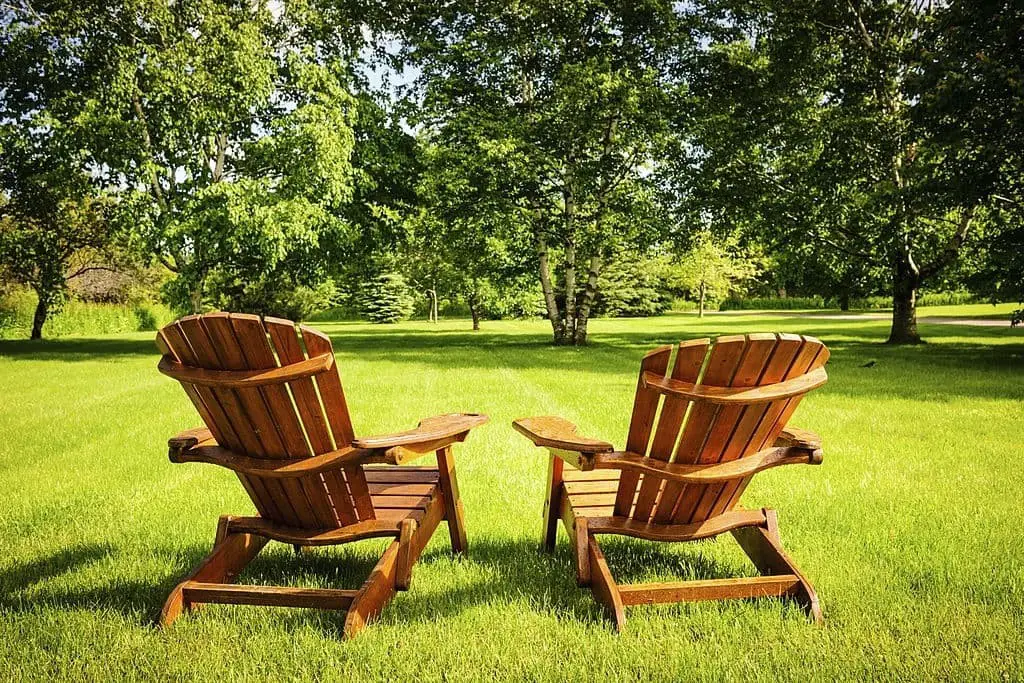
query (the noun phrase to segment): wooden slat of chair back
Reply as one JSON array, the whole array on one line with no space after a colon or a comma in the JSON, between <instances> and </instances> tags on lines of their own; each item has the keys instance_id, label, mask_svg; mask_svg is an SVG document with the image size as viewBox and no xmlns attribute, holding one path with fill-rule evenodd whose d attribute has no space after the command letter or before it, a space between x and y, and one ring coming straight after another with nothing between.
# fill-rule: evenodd
<instances>
[{"instance_id":1,"label":"wooden slat of chair back","mask_svg":"<svg viewBox=\"0 0 1024 683\"><path fill-rule=\"evenodd\" d=\"M828 349L817 339L794 335L761 333L695 340L679 344L670 374L667 369L673 347L662 347L647 354L642 364L626 450L659 460L682 464L711 464L739 459L771 446L798 405L802 395L756 404L723 405L702 401L690 401L670 394L660 401L658 392L643 386L643 373L648 371L708 387L760 387L795 378L823 366L829 357ZM750 478L710 485L687 485L624 470L620 476L615 513L644 522L685 524L703 521L733 509Z\"/></svg>"},{"instance_id":2,"label":"wooden slat of chair back","mask_svg":"<svg viewBox=\"0 0 1024 683\"><path fill-rule=\"evenodd\" d=\"M180 382L218 443L243 455L264 458L293 458L310 457L348 446L354 437L336 365L316 376L246 388L203 386ZM187 366L209 370L263 370L292 365L308 359L301 346L304 341L309 357L333 353L328 337L303 326L298 333L292 321L241 314L213 313L199 316L188 316L167 326L158 333L157 343L162 353ZM336 528L375 517L364 472L358 464L341 470L291 479L277 479L238 475L261 516L290 526L323 529Z\"/></svg>"}]
</instances>

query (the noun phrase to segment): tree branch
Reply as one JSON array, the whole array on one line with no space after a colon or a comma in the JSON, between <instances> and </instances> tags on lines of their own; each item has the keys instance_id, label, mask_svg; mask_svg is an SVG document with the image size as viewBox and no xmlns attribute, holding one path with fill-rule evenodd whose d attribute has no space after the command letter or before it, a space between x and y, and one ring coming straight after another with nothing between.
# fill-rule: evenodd
<instances>
[{"instance_id":1,"label":"tree branch","mask_svg":"<svg viewBox=\"0 0 1024 683\"><path fill-rule=\"evenodd\" d=\"M977 206L977 204L964 211L958 228L941 253L929 263L919 267L919 280L923 280L934 276L955 259L967 238Z\"/></svg>"}]
</instances>

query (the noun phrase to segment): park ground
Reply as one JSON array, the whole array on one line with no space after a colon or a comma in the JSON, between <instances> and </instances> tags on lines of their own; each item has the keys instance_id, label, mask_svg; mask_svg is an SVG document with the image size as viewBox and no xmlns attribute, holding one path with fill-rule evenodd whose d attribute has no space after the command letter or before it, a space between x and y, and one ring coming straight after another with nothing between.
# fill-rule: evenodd
<instances>
[{"instance_id":1,"label":"park ground","mask_svg":"<svg viewBox=\"0 0 1024 683\"><path fill-rule=\"evenodd\" d=\"M0 548L0 679L119 679L530 680L746 679L777 680L890 679L1011 680L1024 678L1024 549L1021 427L1024 420L1024 329L922 323L926 346L887 348L885 319L819 319L779 313L593 321L590 348L554 348L543 322L485 322L483 332L470 333L467 320L378 326L356 323L317 323L333 338L358 434L411 428L423 416L460 410L486 412L492 421L455 450L470 536L470 557L452 560L442 527L414 570L412 590L397 597L378 623L350 642L340 640L343 616L329 612L213 606L162 630L153 625L166 593L210 548L218 515L252 510L232 474L203 465L173 465L166 459L166 437L199 421L179 387L157 372L152 333L0 344ZM509 427L515 417L554 413L579 423L582 433L623 444L640 356L657 344L701 336L752 331L785 331L815 335L831 345L830 383L804 400L792 423L821 433L826 453L822 467L785 467L758 476L745 495L745 505L778 508L783 542L817 588L827 619L823 628L809 624L799 609L770 600L630 608L625 633L615 636L588 592L576 587L564 532L553 557L537 553L546 457ZM630 539L602 543L619 581L725 577L753 572L728 535L719 540L689 545L658 545ZM357 587L377 558L380 540L296 557L284 545L272 544L241 579L246 582ZM947 311L958 319L993 312L988 309Z\"/></svg>"}]
</instances>

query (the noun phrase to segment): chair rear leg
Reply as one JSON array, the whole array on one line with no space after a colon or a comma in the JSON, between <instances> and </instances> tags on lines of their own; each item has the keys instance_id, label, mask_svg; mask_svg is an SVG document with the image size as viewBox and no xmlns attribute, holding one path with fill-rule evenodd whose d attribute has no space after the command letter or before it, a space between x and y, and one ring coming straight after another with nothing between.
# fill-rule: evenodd
<instances>
[{"instance_id":1,"label":"chair rear leg","mask_svg":"<svg viewBox=\"0 0 1024 683\"><path fill-rule=\"evenodd\" d=\"M436 451L440 478L440 483L445 502L445 515L448 525L453 553L466 554L468 550L468 539L465 526L464 511L459 491L454 462L451 446Z\"/></svg>"},{"instance_id":2,"label":"chair rear leg","mask_svg":"<svg viewBox=\"0 0 1024 683\"><path fill-rule=\"evenodd\" d=\"M267 538L247 533L231 533L229 527L232 517L223 515L219 521L213 550L185 579L178 584L168 597L161 611L159 622L161 626L169 626L181 615L182 611L191 609L193 605L185 599L184 592L185 585L191 581L214 583L230 583L259 552L268 542Z\"/></svg>"},{"instance_id":3,"label":"chair rear leg","mask_svg":"<svg viewBox=\"0 0 1024 683\"><path fill-rule=\"evenodd\" d=\"M765 526L738 528L731 532L743 550L762 574L767 576L786 574L795 575L799 580L798 587L792 596L801 606L813 622L819 624L823 623L823 615L816 593L810 583L782 547L778 532L777 516L775 510L765 509Z\"/></svg>"}]
</instances>

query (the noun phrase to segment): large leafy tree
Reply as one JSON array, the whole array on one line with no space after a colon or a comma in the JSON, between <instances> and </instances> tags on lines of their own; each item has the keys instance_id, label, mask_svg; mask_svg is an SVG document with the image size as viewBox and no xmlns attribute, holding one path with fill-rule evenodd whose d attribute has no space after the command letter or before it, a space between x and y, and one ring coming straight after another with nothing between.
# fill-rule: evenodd
<instances>
[{"instance_id":1,"label":"large leafy tree","mask_svg":"<svg viewBox=\"0 0 1024 683\"><path fill-rule=\"evenodd\" d=\"M973 150L944 134L926 112L932 105L920 81L936 44L935 26L941 19L939 4L909 0L857 0L843 3L787 2L744 3L727 1L704 3L700 10L709 20L709 46L693 79L706 107L699 118L697 141L689 163L704 171L695 195L714 212L764 226L780 245L811 242L820 250L863 263L854 272L885 264L894 301L890 343L919 343L916 321L916 297L920 286L935 280L957 257L1002 182L999 170L975 178L964 172Z\"/></svg>"},{"instance_id":2,"label":"large leafy tree","mask_svg":"<svg viewBox=\"0 0 1024 683\"><path fill-rule=\"evenodd\" d=\"M595 0L573 3L524 2L452 2L440 9L426 2L408 23L409 57L420 70L420 116L416 119L436 145L456 153L469 185L451 200L465 202L464 215L469 213L480 202L507 218L508 242L524 224L535 271L543 289L547 314L556 344L584 344L602 270L611 255L625 246L643 244L657 227L648 175L663 153L669 134L668 116L679 109L686 92L679 78L678 61L686 56L688 36L680 24L678 9L666 2L637 3Z\"/></svg>"},{"instance_id":3,"label":"large leafy tree","mask_svg":"<svg viewBox=\"0 0 1024 683\"><path fill-rule=\"evenodd\" d=\"M991 208L983 216L980 266L970 281L973 287L998 299L1024 301L1024 32L1024 5L1013 0L987 0L979 2L956 1L943 5L930 29L926 56L920 76L919 88L923 102L916 115L922 124L931 127L942 142L961 151L949 158L951 176L962 179L962 193L969 194L991 190Z\"/></svg>"},{"instance_id":4,"label":"large leafy tree","mask_svg":"<svg viewBox=\"0 0 1024 683\"><path fill-rule=\"evenodd\" d=\"M69 281L95 269L108 267L112 260L115 242L115 231L109 222L110 204L107 198L97 196L81 166L75 166L75 152L59 144L53 130L29 130L11 122L0 128L0 272L32 288L38 297L30 334L32 340L41 338L46 320L61 309L67 298Z\"/></svg>"},{"instance_id":5,"label":"large leafy tree","mask_svg":"<svg viewBox=\"0 0 1024 683\"><path fill-rule=\"evenodd\" d=\"M2 84L4 114L31 126L75 126L96 181L119 194L118 209L138 230L155 256L177 276L171 293L194 310L201 308L211 283L226 283L237 290L240 279L267 290L299 280L312 284L324 277L327 259L344 244L345 222L338 217L351 192L352 100L346 89L347 72L336 47L311 37L305 26L317 27L311 3L268 5L243 1L193 0L171 3L154 0L127 0L115 3L86 0L53 2L38 7L26 1L5 5Z\"/></svg>"}]
</instances>

